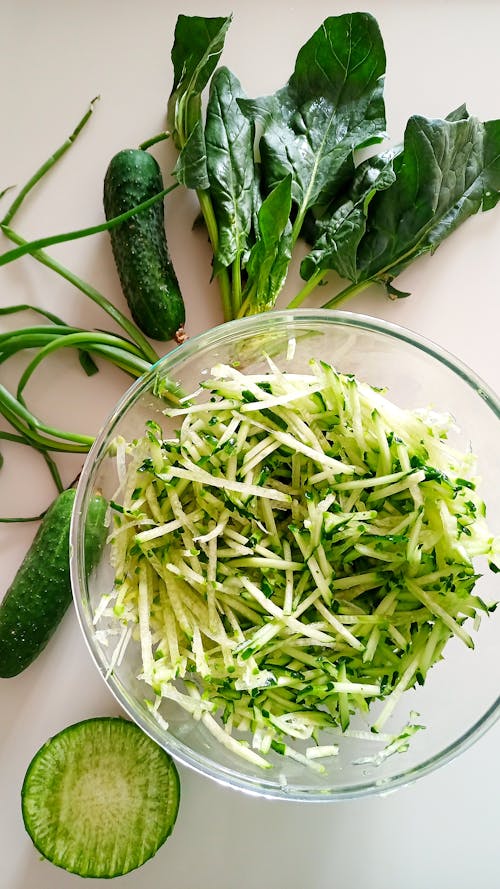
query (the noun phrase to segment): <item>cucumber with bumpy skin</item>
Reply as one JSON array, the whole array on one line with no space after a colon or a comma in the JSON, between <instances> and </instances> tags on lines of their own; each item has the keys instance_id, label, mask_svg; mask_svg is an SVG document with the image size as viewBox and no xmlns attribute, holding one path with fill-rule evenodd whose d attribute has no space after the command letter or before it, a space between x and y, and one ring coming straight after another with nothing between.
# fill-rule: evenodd
<instances>
[{"instance_id":1,"label":"cucumber with bumpy skin","mask_svg":"<svg viewBox=\"0 0 500 889\"><path fill-rule=\"evenodd\" d=\"M110 878L124 874L140 866L155 854L170 834L177 816L180 794L178 771L170 756L133 723L120 717L97 717L71 725L54 736L36 753L27 770L22 789L22 811L25 827L35 846L44 857L61 868L84 877Z\"/></svg>"},{"instance_id":2,"label":"cucumber with bumpy skin","mask_svg":"<svg viewBox=\"0 0 500 889\"><path fill-rule=\"evenodd\" d=\"M68 488L58 495L45 514L33 541L0 606L0 678L9 678L19 674L32 663L45 647L62 619L72 599L69 565L69 530L75 494L75 488ZM106 506L105 500L101 497L95 497L90 505L85 546L87 566L91 567L93 560L103 542L103 523Z\"/></svg>"},{"instance_id":3,"label":"cucumber with bumpy skin","mask_svg":"<svg viewBox=\"0 0 500 889\"><path fill-rule=\"evenodd\" d=\"M177 278L170 258L165 234L163 202L158 202L147 210L134 215L109 232L116 265L123 291L135 322L145 334L156 340L168 340L174 338L180 343L184 338L185 307ZM124 149L116 154L110 161L104 180L104 207L107 220L129 210L163 190L163 182L159 165L153 156L143 149Z\"/></svg>"}]
</instances>

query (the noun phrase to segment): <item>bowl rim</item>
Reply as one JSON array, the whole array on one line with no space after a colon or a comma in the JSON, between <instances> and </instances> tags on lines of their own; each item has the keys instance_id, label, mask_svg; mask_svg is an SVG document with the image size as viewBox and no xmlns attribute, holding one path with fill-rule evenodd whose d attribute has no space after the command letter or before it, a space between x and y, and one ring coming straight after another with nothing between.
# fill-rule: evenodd
<instances>
[{"instance_id":1,"label":"bowl rim","mask_svg":"<svg viewBox=\"0 0 500 889\"><path fill-rule=\"evenodd\" d=\"M385 778L339 787L307 788L284 785L245 775L197 753L164 730L152 719L148 722L134 707L119 680L112 674L106 676L106 668L101 660L95 638L88 623L83 593L85 586L80 570L82 541L81 521L93 468L110 431L130 404L146 391L159 369L168 369L187 359L198 350L229 340L246 330L268 330L272 322L283 326L290 322L304 324L314 322L354 328L383 334L417 348L456 374L485 401L490 410L500 419L500 399L491 387L464 362L447 350L407 327L360 313L323 309L283 309L222 323L196 335L174 348L156 362L125 391L103 422L88 453L78 481L70 528L70 573L73 597L79 625L87 647L100 675L118 703L132 720L157 743L169 752L182 765L224 786L233 788L254 796L293 801L333 802L386 794L411 783L453 760L472 746L500 717L500 694L482 716L462 734L435 754L411 767Z\"/></svg>"}]
</instances>

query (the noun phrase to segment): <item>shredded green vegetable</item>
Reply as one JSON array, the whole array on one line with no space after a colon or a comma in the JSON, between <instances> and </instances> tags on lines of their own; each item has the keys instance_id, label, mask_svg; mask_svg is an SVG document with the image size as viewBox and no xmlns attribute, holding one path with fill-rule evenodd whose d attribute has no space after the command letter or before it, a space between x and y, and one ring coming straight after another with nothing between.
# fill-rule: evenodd
<instances>
[{"instance_id":1,"label":"shredded green vegetable","mask_svg":"<svg viewBox=\"0 0 500 889\"><path fill-rule=\"evenodd\" d=\"M143 679L153 691L151 709L165 725L158 709L163 699L176 702L211 731L220 742L258 766L268 767L270 749L322 771L321 759L337 754L338 746L324 740L324 731L348 732L352 714L369 714L372 732L382 733L403 692L424 680L452 636L473 648L469 625L493 608L473 593L477 574L472 560L483 555L495 565L500 546L487 527L483 502L478 492L474 456L456 452L446 440L452 420L426 412L403 411L370 386L313 359L308 374L283 373L270 361L268 374L245 374L227 365L218 365L196 394L164 411L169 428L178 430L167 438L157 423L149 422L145 436L131 443L116 441L120 489L112 508L111 539L115 585L103 598L95 620L112 617L121 624L120 641L112 656L110 670L120 663L130 638L141 645ZM405 749L413 727L391 742L389 750Z\"/></svg>"}]
</instances>

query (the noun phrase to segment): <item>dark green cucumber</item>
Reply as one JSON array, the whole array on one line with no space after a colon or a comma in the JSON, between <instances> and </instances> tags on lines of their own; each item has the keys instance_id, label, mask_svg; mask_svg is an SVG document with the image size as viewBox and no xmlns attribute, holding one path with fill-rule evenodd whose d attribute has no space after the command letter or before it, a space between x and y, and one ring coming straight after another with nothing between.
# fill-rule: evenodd
<instances>
[{"instance_id":1,"label":"dark green cucumber","mask_svg":"<svg viewBox=\"0 0 500 889\"><path fill-rule=\"evenodd\" d=\"M124 294L135 322L146 335L158 340L168 340L174 338L179 342L184 339L185 308L177 277L170 258L165 233L163 201L159 201L147 210L139 213L110 231L111 242L115 261ZM153 156L141 149L126 149L119 152L111 159L104 179L104 207L106 218L111 218L129 210L163 190L164 186L159 165Z\"/></svg>"},{"instance_id":2,"label":"dark green cucumber","mask_svg":"<svg viewBox=\"0 0 500 889\"><path fill-rule=\"evenodd\" d=\"M133 723L119 717L99 717L80 722L68 727L49 740L36 754L28 767L22 789L22 813L26 829L39 852L54 864L83 877L109 878L122 875L140 866L154 855L170 834L177 816L180 796L179 776L172 758Z\"/></svg>"},{"instance_id":3,"label":"dark green cucumber","mask_svg":"<svg viewBox=\"0 0 500 889\"><path fill-rule=\"evenodd\" d=\"M58 495L45 514L33 541L0 606L0 677L5 678L16 676L32 663L45 647L62 619L72 599L69 565L69 531L75 491L72 487ZM89 510L91 516L86 537L87 561L90 565L102 542L105 501L100 497L94 499Z\"/></svg>"}]
</instances>

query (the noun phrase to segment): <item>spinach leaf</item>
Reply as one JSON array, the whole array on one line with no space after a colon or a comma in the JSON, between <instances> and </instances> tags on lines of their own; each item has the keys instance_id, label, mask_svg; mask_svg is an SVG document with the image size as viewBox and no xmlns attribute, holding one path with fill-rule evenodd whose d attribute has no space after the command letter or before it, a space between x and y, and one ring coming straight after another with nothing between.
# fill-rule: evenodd
<instances>
[{"instance_id":1,"label":"spinach leaf","mask_svg":"<svg viewBox=\"0 0 500 889\"><path fill-rule=\"evenodd\" d=\"M431 252L466 219L480 210L494 206L499 199L500 179L500 121L491 121L485 124L468 115L463 107L445 119L429 119L418 116L411 117L406 126L403 148L393 159L394 182L384 190L377 190L361 213L353 218L357 226L354 235L351 229L353 221L348 198L344 208L337 208L336 215L325 228L316 248L301 268L305 277L331 266L354 282L325 305L332 306L373 282L385 284L391 294L400 295L392 285L393 279L414 260L425 253ZM347 242L351 250L347 258L339 259L339 253Z\"/></svg>"},{"instance_id":2,"label":"spinach leaf","mask_svg":"<svg viewBox=\"0 0 500 889\"><path fill-rule=\"evenodd\" d=\"M240 82L228 69L223 67L217 70L211 80L205 127L205 140L207 156L207 170L213 208L217 219L219 235L216 257L218 263L228 266L246 255L248 248L253 216L254 188L255 173L254 166L254 125L244 116L235 100L243 95Z\"/></svg>"},{"instance_id":3,"label":"spinach leaf","mask_svg":"<svg viewBox=\"0 0 500 889\"><path fill-rule=\"evenodd\" d=\"M210 18L195 16L178 15L171 55L174 72L174 81L167 108L167 123L173 139L180 152L176 168L177 178L187 186L198 189L208 187L206 168L206 153L203 146L203 131L201 115L201 95L216 67L223 48L225 36L231 21L231 16Z\"/></svg>"},{"instance_id":4,"label":"spinach leaf","mask_svg":"<svg viewBox=\"0 0 500 889\"><path fill-rule=\"evenodd\" d=\"M396 180L392 187L372 203L367 221L366 235L360 244L357 257L358 277L371 278L375 275L393 277L417 256L435 249L440 242L467 217L477 212L482 202L484 162L483 151L484 126L474 117L456 121L430 120L415 116L408 121L404 139L404 150L395 161Z\"/></svg>"},{"instance_id":5,"label":"spinach leaf","mask_svg":"<svg viewBox=\"0 0 500 889\"><path fill-rule=\"evenodd\" d=\"M213 269L218 278L225 319L271 309L285 281L292 251L300 234L307 236L313 248L300 267L306 283L289 306L298 307L331 268L351 283L325 305L331 307L374 282L382 283L393 297L402 295L391 282L416 258L435 249L461 223L476 212L494 207L500 198L500 120L482 123L462 105L444 119L409 118L402 145L357 164L357 150L382 140L385 128L384 87L385 52L377 22L370 14L358 12L328 17L299 51L292 76L275 94L251 100L244 96L238 79L225 68L217 68L231 16L215 18L179 15L172 52L174 82L168 105L168 123L179 154L174 174L181 183L196 190L214 256ZM201 94L210 81L206 123L203 119ZM257 153L254 145L256 128L260 133Z\"/></svg>"},{"instance_id":6,"label":"spinach leaf","mask_svg":"<svg viewBox=\"0 0 500 889\"><path fill-rule=\"evenodd\" d=\"M393 159L397 151L389 151L369 159L358 166L350 186L335 205L329 218L315 223L320 235L315 243L314 248L302 262L300 268L302 277L307 281L315 273L322 270L333 269L342 277L351 280L355 280L357 272L356 260L358 247L366 229L366 222L369 206L378 191L389 187L394 181Z\"/></svg>"},{"instance_id":7,"label":"spinach leaf","mask_svg":"<svg viewBox=\"0 0 500 889\"><path fill-rule=\"evenodd\" d=\"M202 120L200 118L195 123L181 151L174 169L174 173L179 183L186 187L201 191L208 190L210 186L207 167L207 154Z\"/></svg>"},{"instance_id":8,"label":"spinach leaf","mask_svg":"<svg viewBox=\"0 0 500 889\"><path fill-rule=\"evenodd\" d=\"M171 54L174 71L174 82L168 103L167 122L175 144L180 151L174 171L178 181L197 192L201 210L215 255L217 255L219 239L218 224L211 200L202 112L201 95L216 67L223 48L225 36L231 21L231 16L211 18L179 15L176 23L174 43ZM220 265L218 274L225 321L234 316L234 308L232 304L232 287L227 269Z\"/></svg>"},{"instance_id":9,"label":"spinach leaf","mask_svg":"<svg viewBox=\"0 0 500 889\"><path fill-rule=\"evenodd\" d=\"M291 176L287 175L271 192L263 201L257 216L257 239L250 252L246 266L247 282L243 295L243 307L247 315L265 311L272 308L285 281L292 252L292 227L289 219L292 201L291 194Z\"/></svg>"},{"instance_id":10,"label":"spinach leaf","mask_svg":"<svg viewBox=\"0 0 500 889\"><path fill-rule=\"evenodd\" d=\"M240 104L245 113L262 124L263 132L260 141L260 151L266 187L271 188L288 175L292 175L292 198L298 209L294 224L294 241L298 236L306 213L311 207L326 207L353 172L352 150L380 140L385 128L383 89L385 66L385 52L377 21L365 12L328 17L298 53L294 71L287 84L274 95L251 101L241 100Z\"/></svg>"},{"instance_id":11,"label":"spinach leaf","mask_svg":"<svg viewBox=\"0 0 500 889\"><path fill-rule=\"evenodd\" d=\"M500 198L500 119L488 121L484 124L485 132L484 154L485 158L485 166L488 171L488 175L484 177L484 190L482 202L482 207L483 211L489 210L496 206Z\"/></svg>"}]
</instances>

